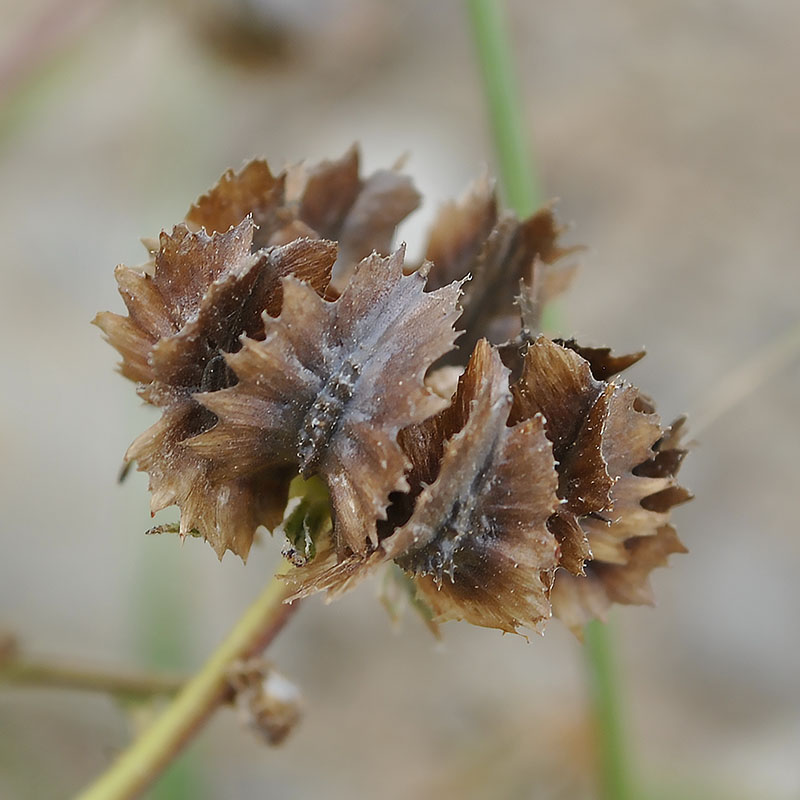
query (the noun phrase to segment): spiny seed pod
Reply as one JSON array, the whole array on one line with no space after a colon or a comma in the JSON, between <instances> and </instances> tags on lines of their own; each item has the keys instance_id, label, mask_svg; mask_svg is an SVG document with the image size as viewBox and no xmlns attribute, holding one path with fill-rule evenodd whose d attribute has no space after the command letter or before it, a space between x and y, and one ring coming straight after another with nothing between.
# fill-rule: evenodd
<instances>
[{"instance_id":1,"label":"spiny seed pod","mask_svg":"<svg viewBox=\"0 0 800 800\"><path fill-rule=\"evenodd\" d=\"M548 523L561 545L560 565L566 572L558 573L553 594L554 612L577 633L588 619L603 614L612 602L635 603L647 602L646 581L649 570L661 564L669 552L681 552L682 546L672 530L665 528L671 507L691 498L691 493L676 484L675 476L686 451L679 447L680 422L664 432L650 402L633 386L605 380L639 359L642 353L614 358L607 349L581 348L571 341L560 345L539 336L525 352L522 376L513 388L512 423L543 413L546 431L558 463L560 507Z\"/></svg>"},{"instance_id":2,"label":"spiny seed pod","mask_svg":"<svg viewBox=\"0 0 800 800\"><path fill-rule=\"evenodd\" d=\"M334 303L323 300L307 285L290 277L284 280L284 304L279 318L265 320L266 338L261 343L245 338L241 351L225 359L239 381L230 389L196 395L201 404L220 419L218 425L187 443L197 455L214 463L213 476L220 482L259 471L266 465L294 467L305 477L322 475L330 492L339 550L364 551L368 543L377 544L377 521L384 517L390 493L407 490L407 461L396 439L399 429L423 420L441 407L441 400L423 384L429 366L451 348L456 337L453 325L458 316L459 283L426 294L424 272L403 275L403 248L386 258L373 255L361 262L339 298Z\"/></svg>"},{"instance_id":3,"label":"spiny seed pod","mask_svg":"<svg viewBox=\"0 0 800 800\"><path fill-rule=\"evenodd\" d=\"M405 429L399 437L411 465L408 477L410 492L395 499L379 547L370 555L355 554L336 565L331 557L298 572L297 598L325 588L335 594L348 589L380 564L393 559L414 578L420 596L433 610L438 621L462 618L474 624L512 632L523 626L537 630L550 615L549 591L558 562L558 544L546 524L558 505L557 480L551 445L545 434L542 415L509 428L507 422L512 399L508 384L508 371L485 339L477 345L449 407L423 423Z\"/></svg>"},{"instance_id":4,"label":"spiny seed pod","mask_svg":"<svg viewBox=\"0 0 800 800\"><path fill-rule=\"evenodd\" d=\"M498 345L514 338L520 333L520 314L515 305L521 302L530 310L525 323L534 334L539 328L541 311L546 304L569 286L576 269L576 264L564 264L563 259L582 248L560 246L558 239L563 230L556 222L551 207L544 208L522 221L511 212L499 213L494 183L484 178L475 182L460 200L443 205L430 232L425 258L434 265L430 275L430 285L434 288L470 275L462 300L463 312L461 323L465 330L458 349L446 357L447 363L465 363L480 337Z\"/></svg>"},{"instance_id":5,"label":"spiny seed pod","mask_svg":"<svg viewBox=\"0 0 800 800\"><path fill-rule=\"evenodd\" d=\"M337 276L342 285L355 264L374 251L384 255L388 254L398 224L419 205L420 197L409 178L395 169L380 169L365 179L359 175L359 150L354 144L342 158L311 166L299 165L274 175L265 160L255 160L248 163L238 172L228 170L215 186L192 206L186 217L187 223L194 228L204 228L207 232L224 231L251 214L257 227L253 243L256 248L285 243L300 237L318 237L337 241L339 246Z\"/></svg>"},{"instance_id":6,"label":"spiny seed pod","mask_svg":"<svg viewBox=\"0 0 800 800\"><path fill-rule=\"evenodd\" d=\"M326 589L332 598L351 588L382 563L392 559L416 581L418 596L432 608L436 622L455 618L511 632L522 626L538 630L550 614L551 586L553 609L577 634L587 620L604 613L612 603L648 603L647 575L671 553L683 550L667 520L671 507L691 497L674 479L685 452L679 446L679 423L663 432L651 406L634 387L605 380L641 358L641 353L615 358L608 349L581 348L573 342L560 344L539 336L526 350L522 374L509 390L506 370L486 340L479 341L449 407L429 420L401 431L399 439L412 465L408 477L410 492L396 496L385 523L379 525L380 543L373 553L355 553L344 559L332 550L296 573L294 598Z\"/></svg>"},{"instance_id":7,"label":"spiny seed pod","mask_svg":"<svg viewBox=\"0 0 800 800\"><path fill-rule=\"evenodd\" d=\"M335 244L324 240L299 239L289 244L251 252L254 225L250 216L224 233L191 232L183 224L161 237L152 275L122 266L115 273L129 316L125 317L105 311L94 320L123 357L121 372L138 383L139 394L147 401L164 409L162 418L133 442L125 456L126 462L136 461L139 469L150 473L152 513L175 503L181 510L180 532L184 535L196 531L210 542L220 556L229 548L245 558L258 524L273 525L280 521L291 474L266 464L264 469L221 486L209 481L209 462L185 447L184 441L214 425L216 417L193 399L194 392L219 390L236 382L223 356L240 348L240 335L263 336L263 314L278 314L282 300L282 277L292 273L314 293L325 292L336 255Z\"/></svg>"}]
</instances>

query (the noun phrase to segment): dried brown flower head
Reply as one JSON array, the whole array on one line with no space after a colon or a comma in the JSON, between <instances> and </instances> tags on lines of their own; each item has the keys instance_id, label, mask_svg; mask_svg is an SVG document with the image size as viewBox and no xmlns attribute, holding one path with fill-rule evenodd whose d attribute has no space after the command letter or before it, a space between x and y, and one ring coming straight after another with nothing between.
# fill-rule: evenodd
<instances>
[{"instance_id":1,"label":"dried brown flower head","mask_svg":"<svg viewBox=\"0 0 800 800\"><path fill-rule=\"evenodd\" d=\"M94 320L123 357L121 373L138 383L139 394L147 401L164 409L161 419L134 442L124 457L149 473L153 513L174 503L181 508L181 534L197 531L209 541L221 557L227 548L245 557L258 524L274 525L280 520L291 474L270 467L220 486L209 479L210 463L186 448L184 441L215 425L215 417L194 400L193 393L229 387L236 379L227 366L223 355L239 348L241 334L263 335L262 314L278 313L282 300L281 277L291 273L308 282L311 291L323 292L328 284L337 248L330 241L302 239L277 247L251 252L254 225L250 216L224 233L191 232L181 224L170 234L162 233L152 275L122 266L115 273L128 313L127 318L105 311Z\"/></svg>"},{"instance_id":2,"label":"dried brown flower head","mask_svg":"<svg viewBox=\"0 0 800 800\"><path fill-rule=\"evenodd\" d=\"M262 469L265 464L293 467L304 477L320 474L329 486L338 546L358 552L377 542L376 524L385 514L391 492L407 490L407 460L396 439L399 429L429 417L442 403L423 383L428 367L454 345L459 285L455 283L431 293L424 293L425 277L420 271L403 276L403 249L388 257L373 255L361 262L340 297L334 302L324 301L306 284L291 278L284 279L284 304L278 319L266 319L266 338L261 342L245 339L242 350L226 361L239 380L231 389L197 395L201 403L221 420L216 426L188 443L196 454L215 462L215 475L222 481Z\"/></svg>"},{"instance_id":3,"label":"dried brown flower head","mask_svg":"<svg viewBox=\"0 0 800 800\"><path fill-rule=\"evenodd\" d=\"M529 312L524 322L533 332L539 328L541 312L545 305L568 287L576 269L575 263L564 263L564 258L578 251L580 247L563 247L558 240L563 230L557 223L551 208L547 206L523 221L511 212L500 213L494 185L487 177L474 183L460 200L446 204L439 212L430 234L425 257L432 265L430 282L433 287L471 275L462 299L463 313L460 323L466 332L459 342L459 350L449 355L449 362L464 364L480 337L499 345L520 334L520 305Z\"/></svg>"},{"instance_id":4,"label":"dried brown flower head","mask_svg":"<svg viewBox=\"0 0 800 800\"><path fill-rule=\"evenodd\" d=\"M229 170L210 191L193 204L186 218L188 225L208 231L226 231L250 214L257 226L254 238L255 248L285 243L300 237L319 237L339 242L337 276L346 279L354 265L374 251L386 256L389 252L397 225L420 204L420 196L409 178L395 169L381 169L364 179L360 175L360 158L358 148L353 145L341 159L322 162L314 166L296 165L274 176L266 161L252 160L238 172Z\"/></svg>"},{"instance_id":5,"label":"dried brown flower head","mask_svg":"<svg viewBox=\"0 0 800 800\"><path fill-rule=\"evenodd\" d=\"M686 451L679 447L680 422L664 432L650 402L633 386L606 380L642 357L643 353L615 357L606 349L580 348L572 341L559 344L540 336L530 345L524 359L522 375L515 386L511 420L518 421L542 413L558 465L560 507L548 523L561 544L560 567L553 591L553 611L577 633L588 619L603 615L612 602L633 603L647 602L646 581L650 570L662 564L668 552L680 552L681 546L675 535L664 530L671 507L692 497L674 479Z\"/></svg>"},{"instance_id":6,"label":"dried brown flower head","mask_svg":"<svg viewBox=\"0 0 800 800\"><path fill-rule=\"evenodd\" d=\"M665 432L649 404L633 386L606 380L644 355L614 357L608 349L579 348L574 342L556 343L540 335L526 350L522 375L510 388L498 355L485 340L479 342L449 407L424 423L404 429L399 438L412 463L409 493L396 496L376 552L345 557L331 551L296 574L296 598L326 589L332 597L352 587L380 564L392 559L415 580L418 594L434 611L436 621L457 618L511 632L522 626L539 630L551 609L577 634L590 618L603 617L611 603L650 603L648 576L653 568L664 565L668 554L684 550L667 521L671 507L691 497L674 479L686 451L679 446L681 420ZM488 487L501 497L488 507L483 491ZM500 435L500 458L486 444Z\"/></svg>"},{"instance_id":7,"label":"dried brown flower head","mask_svg":"<svg viewBox=\"0 0 800 800\"><path fill-rule=\"evenodd\" d=\"M675 479L686 451L680 444L682 420L664 430L650 400L618 376L644 354L619 355L540 335L542 307L568 285L574 270L549 207L523 221L499 210L492 183L481 179L461 201L445 206L434 223L423 264L404 269L404 247L388 255L396 226L420 200L409 180L393 169L360 178L358 151L352 148L342 159L274 174L262 160L230 173L191 207L184 224L161 236L148 272L119 267L116 275L129 315L99 314L96 322L123 357L121 368L146 401L162 408L162 419L135 441L125 456L150 474L153 511L175 503L181 508L180 533L204 536L221 556L227 548L246 557L258 525L280 526L289 539L283 551L298 567L291 576L297 598L323 589L334 597L389 562L404 570L434 621L460 619L506 631L539 630L553 612L577 633L588 619L603 616L612 603L649 603L648 573L683 548L669 522L671 508L691 496ZM319 481L315 496L285 508L289 483L296 474ZM456 354L456 322L465 329Z\"/></svg>"},{"instance_id":8,"label":"dried brown flower head","mask_svg":"<svg viewBox=\"0 0 800 800\"><path fill-rule=\"evenodd\" d=\"M515 632L519 626L536 628L550 616L549 592L558 562L558 543L546 526L558 503L552 447L544 433L544 418L539 416L509 428L507 421L512 401L507 370L486 340L480 340L449 406L434 417L404 430L399 438L412 466L408 476L411 492L397 497L378 548L366 557L358 553L322 571L313 563L297 589L299 597L322 588L342 592L380 563L393 559L414 578L419 594L432 608L438 620L464 619L475 624Z\"/></svg>"},{"instance_id":9,"label":"dried brown flower head","mask_svg":"<svg viewBox=\"0 0 800 800\"><path fill-rule=\"evenodd\" d=\"M223 481L212 479L213 462L186 448L184 441L212 427L217 419L192 397L197 392L212 392L231 386L237 379L226 363L223 354L238 351L242 334L254 339L264 338L263 315L278 316L282 302L282 276L292 274L319 295L328 291L335 259L347 266L358 254L388 249L397 223L418 204L419 197L408 178L393 170L380 170L365 180L359 176L359 153L354 146L342 159L306 169L297 167L274 176L265 161L252 161L238 173L229 172L188 210L186 221L153 245L153 262L142 271L119 266L116 275L129 317L103 312L95 320L123 357L122 374L139 384L138 393L149 402L164 408L162 419L131 444L125 458L150 474L153 513L173 503L181 508L180 534L199 533L210 542L220 556L228 549L246 558L257 526L272 527L280 522L293 470L281 464L266 464L244 476L238 473ZM341 238L341 249L319 237Z\"/></svg>"}]
</instances>

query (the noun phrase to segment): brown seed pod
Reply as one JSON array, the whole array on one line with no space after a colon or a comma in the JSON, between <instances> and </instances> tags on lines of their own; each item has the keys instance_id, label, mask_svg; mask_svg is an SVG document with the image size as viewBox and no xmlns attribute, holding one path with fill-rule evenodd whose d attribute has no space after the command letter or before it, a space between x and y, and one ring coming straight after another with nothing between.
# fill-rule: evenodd
<instances>
[{"instance_id":1,"label":"brown seed pod","mask_svg":"<svg viewBox=\"0 0 800 800\"><path fill-rule=\"evenodd\" d=\"M255 160L248 163L238 172L228 170L214 187L194 204L187 214L187 222L195 228L204 228L207 232L224 231L251 214L257 227L253 243L256 248L285 243L299 237L319 237L339 242L337 278L342 286L354 265L374 251L384 255L388 254L398 224L419 205L420 197L409 178L395 169L379 170L364 179L360 175L360 158L358 149L354 144L342 158L311 166L299 165L274 175L265 160Z\"/></svg>"},{"instance_id":2,"label":"brown seed pod","mask_svg":"<svg viewBox=\"0 0 800 800\"><path fill-rule=\"evenodd\" d=\"M606 470L599 445L608 401L604 385L592 376L589 364L575 353L540 336L530 345L524 359L522 375L512 388L514 399L510 419L513 424L540 414L544 416L547 435L553 445L554 456L558 464L559 493L562 503L550 523L550 528L562 544L562 566L577 574L583 573L583 563L590 555L587 537L578 522L579 517L606 511L610 505L610 493L613 480Z\"/></svg>"},{"instance_id":3,"label":"brown seed pod","mask_svg":"<svg viewBox=\"0 0 800 800\"><path fill-rule=\"evenodd\" d=\"M665 532L671 507L692 497L689 492L676 484L675 475L686 452L679 445L680 422L665 433L651 405L634 386L602 380L639 359L640 355L613 357L607 349L579 348L573 341L562 345L539 336L530 346L524 358L522 376L512 388L514 403L510 419L517 422L538 413L545 414L546 430L558 462L560 507L547 524L561 543L561 565L567 572L558 572L552 596L554 612L578 632L582 624L607 609L611 602L639 602L632 598L644 596L644 580L648 571L661 563L669 552L680 552L682 547L671 529ZM659 541L658 545L638 541L650 538ZM612 581L615 586L604 593L604 587Z\"/></svg>"},{"instance_id":4,"label":"brown seed pod","mask_svg":"<svg viewBox=\"0 0 800 800\"><path fill-rule=\"evenodd\" d=\"M511 388L512 402L493 419L509 419L508 433L538 422L539 446L533 438L500 466L482 459L480 450L494 430L489 412L507 390L507 372L485 341L479 343L449 407L431 419L401 431L399 439L413 466L408 474L410 492L395 495L386 522L378 526L382 541L375 552L341 559L331 550L298 574L296 597L327 589L331 598L350 588L380 564L392 558L416 579L419 596L432 608L438 621L456 617L508 631L523 625L535 628L549 615L549 597L555 613L578 634L587 620L604 615L611 603L649 603L648 573L671 553L685 551L668 522L671 507L691 497L674 479L686 451L680 447L680 421L664 432L649 402L633 386L603 381L642 356L615 356L606 349L581 348L571 341L568 347L538 336L525 355L522 374ZM462 495L474 490L473 470L508 493L503 504L492 509ZM518 522L539 520L539 547L530 539L513 537L514 527L503 523L503 513L513 508L525 509ZM515 542L514 562L522 566L520 573L493 565L500 544ZM537 581L536 602L514 606L527 595L517 581ZM498 533L487 548L481 531ZM543 502L551 480L551 503ZM551 542L553 550L541 549L541 542ZM555 559L547 568L549 551Z\"/></svg>"},{"instance_id":5,"label":"brown seed pod","mask_svg":"<svg viewBox=\"0 0 800 800\"><path fill-rule=\"evenodd\" d=\"M614 505L607 521L590 518L582 521L594 558L587 564L585 579L559 572L552 594L554 612L580 637L585 623L594 618L605 619L611 604L653 604L648 575L655 567L666 566L669 554L688 552L668 521L672 507L691 499L691 493L677 484L675 477L687 452L681 445L683 418L662 432L650 405L631 387L618 387L608 437L619 442L616 448L609 446L606 450L610 472L617 477L612 494ZM622 443L637 440L641 444L627 451ZM643 444L651 439L655 433L659 438L646 448ZM631 467L635 460L642 457L643 461Z\"/></svg>"},{"instance_id":6,"label":"brown seed pod","mask_svg":"<svg viewBox=\"0 0 800 800\"><path fill-rule=\"evenodd\" d=\"M558 561L558 545L545 523L558 505L552 448L544 433L544 420L540 415L510 428L506 424L512 399L508 387L508 373L485 339L478 343L452 405L433 422L404 431L403 441L418 472L415 482L422 487L409 520L381 544L384 550L415 578L420 596L432 607L437 620L464 619L474 624L513 632L521 626L537 630L550 615L549 591ZM431 455L441 452L435 476L431 468Z\"/></svg>"},{"instance_id":7,"label":"brown seed pod","mask_svg":"<svg viewBox=\"0 0 800 800\"><path fill-rule=\"evenodd\" d=\"M223 391L197 395L197 399L220 419L217 426L188 443L195 453L214 462L214 474L221 480L252 473L266 465L295 466L305 478L317 474L325 479L330 491L338 550L366 551L368 541L377 545L377 520L384 517L390 493L406 489L407 460L396 440L399 429L422 420L441 407L442 400L423 385L428 366L453 347L460 289L457 283L426 294L424 273L403 274L402 248L387 259L374 254L360 263L338 300L325 302L307 285L290 277L284 280L284 304L279 318L265 320L266 338L262 343L245 338L242 350L226 359L238 379L237 385Z\"/></svg>"},{"instance_id":8,"label":"brown seed pod","mask_svg":"<svg viewBox=\"0 0 800 800\"><path fill-rule=\"evenodd\" d=\"M181 534L197 531L210 542L220 557L228 548L245 558L258 524L275 525L280 519L291 472L271 466L223 486L209 480L209 463L184 447L184 440L212 427L216 418L193 399L193 392L218 390L236 381L223 356L240 348L240 335L263 336L262 313L279 313L282 300L282 276L294 274L313 292L325 292L336 253L335 244L322 240L298 240L287 245L251 252L254 226L250 217L224 233L191 232L183 224L161 237L152 275L121 266L115 272L129 315L124 317L104 311L94 320L123 357L121 372L139 383L139 394L146 400L165 409L161 420L136 439L125 456L126 462L136 461L140 470L149 472L152 513L172 504L181 507Z\"/></svg>"},{"instance_id":9,"label":"brown seed pod","mask_svg":"<svg viewBox=\"0 0 800 800\"><path fill-rule=\"evenodd\" d=\"M356 554L336 564L332 556L300 573L297 597L327 588L334 595L353 585L382 562L393 559L414 578L420 598L432 608L436 620L463 619L475 624L511 632L522 626L537 630L550 615L549 591L558 561L558 544L545 525L557 507L556 476L552 448L544 432L544 420L540 415L510 428L506 425L512 400L508 385L508 371L485 339L477 345L450 405L431 419L401 431L400 440L411 464L408 494L396 496L386 524L379 526L383 537L376 551L368 555Z\"/></svg>"},{"instance_id":10,"label":"brown seed pod","mask_svg":"<svg viewBox=\"0 0 800 800\"><path fill-rule=\"evenodd\" d=\"M484 178L475 182L460 200L446 204L439 212L431 231L425 257L434 264L430 276L431 286L435 286L472 275L464 291L462 324L466 331L457 352L449 355L447 361L464 363L479 339L484 337L497 344L514 339L520 332L520 314L516 306L518 294L529 311L525 323L534 334L538 329L543 306L567 288L576 269L574 264L564 264L562 259L582 248L561 246L558 239L563 231L556 221L551 207L546 207L521 222L512 212L500 213L493 182Z\"/></svg>"}]
</instances>

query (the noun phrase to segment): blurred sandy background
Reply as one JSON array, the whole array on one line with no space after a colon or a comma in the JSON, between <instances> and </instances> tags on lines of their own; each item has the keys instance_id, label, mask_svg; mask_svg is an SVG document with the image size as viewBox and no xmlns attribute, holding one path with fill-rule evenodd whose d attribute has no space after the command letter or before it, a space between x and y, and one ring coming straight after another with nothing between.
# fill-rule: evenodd
<instances>
[{"instance_id":1,"label":"blurred sandy background","mask_svg":"<svg viewBox=\"0 0 800 800\"><path fill-rule=\"evenodd\" d=\"M426 202L400 232L414 254L439 202L456 194L492 160L484 107L461 2L273 1L22 3L0 0L0 198L0 629L16 633L28 653L114 665L196 667L264 584L278 553L277 542L255 549L246 568L229 554L222 564L201 542L148 537L146 478L137 472L120 488L115 476L127 443L155 418L113 368L117 356L88 322L99 309L122 310L111 270L144 260L138 238L172 225L224 169L261 154L274 163L337 156L358 139L368 168L388 165L403 153ZM800 312L798 188L800 184L800 5L789 1L508 3L531 137L548 197L559 197L561 219L575 224L569 240L591 245L575 287L562 306L568 333L624 351L646 345L649 353L631 377L657 399L664 418L701 408L725 376L797 323ZM592 798L591 751L581 648L558 623L532 642L458 624L447 624L441 648L412 616L396 631L367 585L334 606L309 601L270 653L306 693L307 718L283 748L269 751L222 711L152 797L163 798ZM649 798L781 799L800 796L800 657L797 522L800 374L796 361L705 430L682 475L698 499L677 511L679 530L691 553L655 575L658 609L623 609L615 614L630 740ZM130 738L130 720L102 695L0 689L0 798L67 798L101 769Z\"/></svg>"}]
</instances>

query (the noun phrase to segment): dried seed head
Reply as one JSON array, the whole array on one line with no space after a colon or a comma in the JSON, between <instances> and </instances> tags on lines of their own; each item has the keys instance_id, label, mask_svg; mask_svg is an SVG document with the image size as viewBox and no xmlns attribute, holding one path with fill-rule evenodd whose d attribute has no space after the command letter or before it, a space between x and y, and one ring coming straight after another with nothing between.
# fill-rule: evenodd
<instances>
[{"instance_id":1,"label":"dried seed head","mask_svg":"<svg viewBox=\"0 0 800 800\"><path fill-rule=\"evenodd\" d=\"M453 346L460 288L457 283L426 294L421 273L403 274L403 249L384 259L375 254L361 262L339 298L333 302L324 301L305 284L288 277L284 282L284 304L278 319L265 319L266 339L260 343L246 338L242 350L226 359L239 381L232 389L198 395L197 399L220 419L217 426L188 443L195 453L215 462L214 474L222 481L236 474L246 475L269 464L295 466L305 478L318 473L329 486L338 548L363 553L369 541L377 545L376 521L384 517L390 493L406 489L406 459L396 439L401 428L424 419L441 407L441 399L423 385L427 367Z\"/></svg>"},{"instance_id":2,"label":"dried seed head","mask_svg":"<svg viewBox=\"0 0 800 800\"><path fill-rule=\"evenodd\" d=\"M384 550L416 579L420 595L433 609L438 620L458 619L511 632L522 626L537 630L550 615L549 591L558 561L558 547L554 536L547 530L546 521L558 505L552 448L545 435L541 416L512 427L506 426L511 401L506 370L486 340L480 340L472 357L452 404L433 422L405 430L403 439L422 487L409 520L381 544ZM439 456L435 477L432 473L431 455Z\"/></svg>"},{"instance_id":3,"label":"dried seed head","mask_svg":"<svg viewBox=\"0 0 800 800\"><path fill-rule=\"evenodd\" d=\"M384 537L373 554L355 554L339 563L312 564L297 586L299 597L324 588L337 594L355 583L382 562L393 559L415 579L419 596L432 608L436 620L458 619L511 632L522 626L538 630L550 614L549 591L558 561L558 544L545 525L557 507L556 476L551 444L545 435L541 415L512 427L506 426L512 399L508 386L508 371L487 341L480 340L448 408L426 421L401 431L400 440L411 465L408 475L410 493L396 496L386 524L379 527Z\"/></svg>"},{"instance_id":4,"label":"dried seed head","mask_svg":"<svg viewBox=\"0 0 800 800\"><path fill-rule=\"evenodd\" d=\"M465 287L462 322L466 332L460 343L459 351L448 356L449 361L463 363L479 339L484 337L498 344L514 338L520 333L520 314L514 305L516 296L521 293L530 312L525 322L533 334L538 330L541 311L544 305L567 288L575 271L575 264L564 265L561 260L581 248L564 248L557 242L563 230L556 222L551 207L544 208L522 222L511 212L499 213L494 183L483 177L474 183L459 201L447 204L441 209L430 234L425 258L434 264L429 278L433 287L471 275L472 279Z\"/></svg>"},{"instance_id":5,"label":"dried seed head","mask_svg":"<svg viewBox=\"0 0 800 800\"><path fill-rule=\"evenodd\" d=\"M274 176L266 161L254 159L237 172L229 170L212 189L194 204L187 215L187 222L196 228L204 228L209 232L226 230L251 214L257 227L254 238L255 248L284 243L300 237L318 237L337 241L339 246L337 279L342 286L354 265L374 251L384 255L388 254L398 224L419 205L420 197L409 178L395 169L379 170L364 179L360 175L358 148L354 144L341 159L322 162L313 166L299 165Z\"/></svg>"},{"instance_id":6,"label":"dried seed head","mask_svg":"<svg viewBox=\"0 0 800 800\"><path fill-rule=\"evenodd\" d=\"M380 171L366 179L359 178L359 153L354 146L342 159L274 176L265 161L252 161L238 173L227 171L218 184L191 207L185 222L150 247L153 260L147 272L118 267L117 279L129 313L128 318L107 312L97 315L96 322L123 357L121 372L139 384L139 393L147 401L165 408L164 418L136 440L125 457L150 474L153 513L173 503L181 508L180 533L200 532L221 556L228 548L245 558L258 524L272 527L280 522L293 469L273 460L244 474L237 466L223 480L215 479L215 462L186 449L184 440L212 428L216 417L192 398L193 393L219 391L237 381L223 354L238 351L242 333L255 340L264 338L262 313L277 316L282 306L282 277L291 273L320 294L327 292L338 248L330 241L311 241L326 236L342 239L341 264L374 250L388 250L397 223L419 204L419 197L408 178L393 170ZM340 384L331 387L334 402L337 393L346 392L346 374ZM313 429L307 447L311 459L318 430Z\"/></svg>"},{"instance_id":7,"label":"dried seed head","mask_svg":"<svg viewBox=\"0 0 800 800\"><path fill-rule=\"evenodd\" d=\"M139 469L149 473L153 513L173 503L181 508L181 534L197 531L210 542L220 557L228 548L245 558L259 523L271 527L280 521L291 472L272 465L222 485L210 480L210 462L185 448L184 441L212 427L216 418L192 398L195 392L219 390L236 381L223 356L240 348L240 335L263 337L262 313L278 314L282 300L281 277L292 274L305 281L312 292L325 292L337 251L333 243L322 240L298 240L287 245L251 252L254 225L250 217L223 233L190 232L184 224L161 236L152 275L121 266L116 274L129 317L104 312L95 320L123 357L121 372L139 383L140 396L165 410L161 419L132 443L125 461L136 461Z\"/></svg>"},{"instance_id":8,"label":"dried seed head","mask_svg":"<svg viewBox=\"0 0 800 800\"><path fill-rule=\"evenodd\" d=\"M558 465L560 506L549 522L549 527L561 543L561 565L567 572L558 572L552 596L554 613L564 619L576 633L585 621L604 612L612 602L637 602L633 597L643 597L646 574L670 553L681 549L672 529L664 533L671 507L690 498L690 493L676 484L675 475L686 452L679 447L679 424L665 433L651 406L634 386L602 380L637 360L641 355L614 357L605 349L579 348L573 341L562 345L540 337L531 344L525 356L522 375L513 388L512 422L542 413ZM659 541L659 546L637 541L649 538ZM616 588L602 592L610 580ZM601 610L601 595L607 600Z\"/></svg>"}]
</instances>

